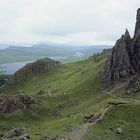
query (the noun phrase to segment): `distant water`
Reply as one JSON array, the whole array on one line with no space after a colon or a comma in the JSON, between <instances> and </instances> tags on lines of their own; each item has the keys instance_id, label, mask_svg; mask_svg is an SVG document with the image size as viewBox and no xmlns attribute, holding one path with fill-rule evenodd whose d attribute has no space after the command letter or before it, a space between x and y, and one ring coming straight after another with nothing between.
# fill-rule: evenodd
<instances>
[{"instance_id":1,"label":"distant water","mask_svg":"<svg viewBox=\"0 0 140 140\"><path fill-rule=\"evenodd\" d=\"M0 70L1 68L4 72L4 74L13 74L22 67L26 65L27 63L31 63L33 61L28 61L26 62L20 62L10 63L4 64L0 64Z\"/></svg>"},{"instance_id":2,"label":"distant water","mask_svg":"<svg viewBox=\"0 0 140 140\"><path fill-rule=\"evenodd\" d=\"M80 58L86 55L83 53L78 52L74 54L75 57L79 57Z\"/></svg>"},{"instance_id":3,"label":"distant water","mask_svg":"<svg viewBox=\"0 0 140 140\"><path fill-rule=\"evenodd\" d=\"M61 61L62 61L62 62L66 60L68 57L62 56L52 56L48 57L54 60Z\"/></svg>"},{"instance_id":4,"label":"distant water","mask_svg":"<svg viewBox=\"0 0 140 140\"><path fill-rule=\"evenodd\" d=\"M28 63L32 63L34 61L28 61L24 62L17 62L4 64L0 64L0 70L1 68L4 72L4 74L9 74L9 75L13 74ZM53 56L49 58L56 60L63 62L66 58L67 60L67 57L59 56Z\"/></svg>"}]
</instances>

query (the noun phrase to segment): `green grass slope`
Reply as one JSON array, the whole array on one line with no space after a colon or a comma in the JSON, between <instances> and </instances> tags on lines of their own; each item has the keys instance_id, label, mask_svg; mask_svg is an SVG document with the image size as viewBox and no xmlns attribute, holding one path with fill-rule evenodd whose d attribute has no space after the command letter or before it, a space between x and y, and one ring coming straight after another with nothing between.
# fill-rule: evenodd
<instances>
[{"instance_id":1,"label":"green grass slope","mask_svg":"<svg viewBox=\"0 0 140 140\"><path fill-rule=\"evenodd\" d=\"M85 140L92 140L96 139L101 140L139 140L140 138L140 133L139 135L140 129L140 118L139 120L140 114L140 104L131 104L127 105L121 105L116 107L116 106L111 108L105 115L103 120L99 121L96 125L92 126L91 130L89 131L85 137ZM116 133L117 128L122 128L123 132L121 135Z\"/></svg>"},{"instance_id":2,"label":"green grass slope","mask_svg":"<svg viewBox=\"0 0 140 140\"><path fill-rule=\"evenodd\" d=\"M71 130L78 128L84 124L83 117L96 113L100 113L100 110L106 106L110 102L114 103L120 102L128 104L118 106L114 106L110 108L101 121L98 122L94 125L92 127L86 135L84 139L91 140L97 140L98 137L103 140L115 139L117 140L122 139L122 136L116 135L114 125L117 124L124 129L125 136L133 140L137 140L138 134L140 130L139 121L140 114L139 113L139 101L117 97L108 94L102 86L101 77L103 66L106 60L106 58L101 59L98 63L94 63L91 58L86 60L68 64L66 64L54 71L46 74L42 74L29 78L24 84L13 89L6 89L5 92L12 96L19 94L29 95L41 100L41 105L35 108L31 109L27 109L20 111L7 115L0 115L0 131L4 131L5 128L18 127L23 127L28 128L28 133L31 137L31 139L36 140L40 139L42 134L47 134L51 136L62 135L60 136L66 135ZM110 89L114 92L113 95L117 90Z\"/></svg>"}]
</instances>

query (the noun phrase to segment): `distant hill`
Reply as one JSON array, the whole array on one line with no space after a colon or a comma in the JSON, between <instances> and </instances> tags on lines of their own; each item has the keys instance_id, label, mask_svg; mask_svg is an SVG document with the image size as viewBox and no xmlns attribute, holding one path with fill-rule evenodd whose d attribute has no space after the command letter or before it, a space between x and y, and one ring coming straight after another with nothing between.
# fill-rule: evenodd
<instances>
[{"instance_id":1,"label":"distant hill","mask_svg":"<svg viewBox=\"0 0 140 140\"><path fill-rule=\"evenodd\" d=\"M48 57L52 58L56 60L58 60L62 62L69 62L84 59L88 57L94 53L99 52L104 48L108 48L112 46L99 45L93 46L84 46L78 47L72 46L68 46L57 44L52 44L48 43L50 44L38 44L31 46L33 47L15 46L11 46L5 49L1 49L0 52L0 64L7 63L17 62L30 61L34 61L41 58Z\"/></svg>"}]
</instances>

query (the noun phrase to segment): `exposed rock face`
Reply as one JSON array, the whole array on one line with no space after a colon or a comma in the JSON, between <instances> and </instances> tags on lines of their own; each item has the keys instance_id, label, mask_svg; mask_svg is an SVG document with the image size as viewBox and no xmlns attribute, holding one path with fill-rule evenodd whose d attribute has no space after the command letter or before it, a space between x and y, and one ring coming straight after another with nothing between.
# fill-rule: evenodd
<instances>
[{"instance_id":1,"label":"exposed rock face","mask_svg":"<svg viewBox=\"0 0 140 140\"><path fill-rule=\"evenodd\" d=\"M38 60L32 63L30 63L26 65L14 74L12 78L8 83L8 86L13 87L17 86L17 85L21 84L29 77L36 74L50 72L48 71L53 71L55 69L60 66L60 62L56 61L53 60L48 58L43 58L45 59Z\"/></svg>"},{"instance_id":2,"label":"exposed rock face","mask_svg":"<svg viewBox=\"0 0 140 140\"><path fill-rule=\"evenodd\" d=\"M136 23L134 35L134 38L140 37L140 7L137 11Z\"/></svg>"},{"instance_id":3,"label":"exposed rock face","mask_svg":"<svg viewBox=\"0 0 140 140\"><path fill-rule=\"evenodd\" d=\"M118 82L125 81L130 77L135 74L140 72L140 9L138 9L137 12L137 18L135 30L134 36L131 40L131 38L127 29L126 30L125 34L118 40L113 48L112 53L110 57L105 65L103 76L103 82L105 86L109 86L110 85Z\"/></svg>"}]
</instances>

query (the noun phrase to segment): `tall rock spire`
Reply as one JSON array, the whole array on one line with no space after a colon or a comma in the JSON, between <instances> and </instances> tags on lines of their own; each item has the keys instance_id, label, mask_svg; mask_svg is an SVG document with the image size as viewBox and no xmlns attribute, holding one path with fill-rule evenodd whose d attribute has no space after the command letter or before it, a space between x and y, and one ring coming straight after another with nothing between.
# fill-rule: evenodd
<instances>
[{"instance_id":1,"label":"tall rock spire","mask_svg":"<svg viewBox=\"0 0 140 140\"><path fill-rule=\"evenodd\" d=\"M124 33L118 41L117 39L115 46L113 47L111 56L107 62L104 69L103 78L103 82L105 86L109 86L110 85L118 82L119 81L126 81L127 78L131 76L134 72L133 68L131 64L129 53L129 51L128 51L131 46L131 38L129 34L128 30L126 30L125 35Z\"/></svg>"},{"instance_id":2,"label":"tall rock spire","mask_svg":"<svg viewBox=\"0 0 140 140\"><path fill-rule=\"evenodd\" d=\"M116 43L112 50L111 56L110 57L106 63L104 69L103 78L103 82L105 86L110 86L108 85L114 84L120 82L126 81L131 77L137 74L140 74L140 7L137 11L136 25L134 34L134 38L131 39L131 38L127 29L126 28L125 35L124 33L121 37Z\"/></svg>"},{"instance_id":3,"label":"tall rock spire","mask_svg":"<svg viewBox=\"0 0 140 140\"><path fill-rule=\"evenodd\" d=\"M137 11L136 22L135 30L134 34L134 38L136 38L140 37L140 7Z\"/></svg>"},{"instance_id":4,"label":"tall rock spire","mask_svg":"<svg viewBox=\"0 0 140 140\"><path fill-rule=\"evenodd\" d=\"M125 34L124 34L126 38L127 39L131 39L128 29L126 29Z\"/></svg>"}]
</instances>

